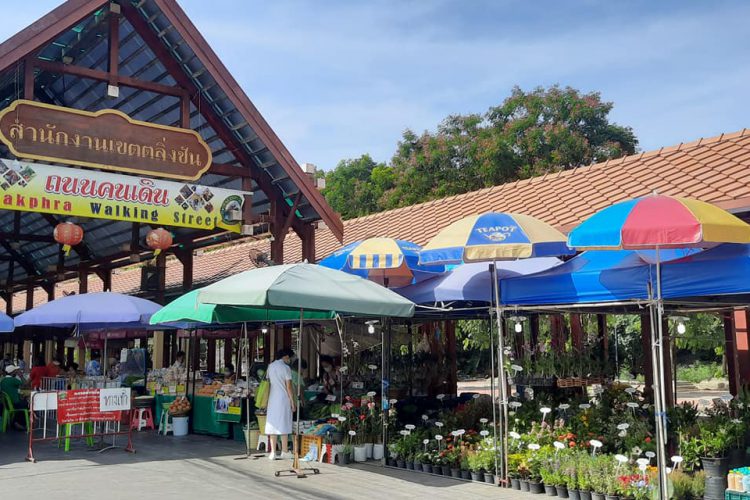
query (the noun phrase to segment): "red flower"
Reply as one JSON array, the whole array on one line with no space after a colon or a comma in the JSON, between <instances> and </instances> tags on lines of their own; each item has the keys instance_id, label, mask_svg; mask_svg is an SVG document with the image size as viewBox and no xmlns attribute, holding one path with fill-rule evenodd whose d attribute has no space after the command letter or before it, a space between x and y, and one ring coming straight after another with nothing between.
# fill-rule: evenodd
<instances>
[{"instance_id":1,"label":"red flower","mask_svg":"<svg viewBox=\"0 0 750 500\"><path fill-rule=\"evenodd\" d=\"M569 443L569 447L572 448L573 448L577 445L576 444L574 441L570 441Z\"/></svg>"},{"instance_id":2,"label":"red flower","mask_svg":"<svg viewBox=\"0 0 750 500\"><path fill-rule=\"evenodd\" d=\"M360 415L359 418L362 422L363 421L366 419L366 416L364 415Z\"/></svg>"},{"instance_id":3,"label":"red flower","mask_svg":"<svg viewBox=\"0 0 750 500\"><path fill-rule=\"evenodd\" d=\"M646 443L651 443L651 439L650 437L646 437L645 440Z\"/></svg>"}]
</instances>

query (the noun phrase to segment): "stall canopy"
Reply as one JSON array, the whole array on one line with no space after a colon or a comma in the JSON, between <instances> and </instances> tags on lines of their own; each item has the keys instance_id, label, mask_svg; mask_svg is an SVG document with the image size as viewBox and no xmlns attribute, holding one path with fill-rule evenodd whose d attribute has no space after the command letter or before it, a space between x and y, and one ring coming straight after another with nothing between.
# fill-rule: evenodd
<instances>
[{"instance_id":1,"label":"stall canopy","mask_svg":"<svg viewBox=\"0 0 750 500\"><path fill-rule=\"evenodd\" d=\"M119 328L135 328L141 326L147 326L150 317L162 307L158 304L141 298L110 292L101 292L67 296L44 304L19 315L15 319L15 326L80 327L84 329Z\"/></svg>"},{"instance_id":2,"label":"stall canopy","mask_svg":"<svg viewBox=\"0 0 750 500\"><path fill-rule=\"evenodd\" d=\"M151 325L164 324L171 326L178 326L183 329L194 328L204 328L210 324L221 324L245 322L270 322L300 320L300 314L298 310L287 310L263 309L235 306L218 306L214 304L206 304L198 303L197 298L199 290L194 290L174 300L154 314L150 320ZM335 314L331 312L305 311L302 318L308 320L315 319L322 320L334 318Z\"/></svg>"},{"instance_id":3,"label":"stall canopy","mask_svg":"<svg viewBox=\"0 0 750 500\"><path fill-rule=\"evenodd\" d=\"M492 300L491 276L488 263L467 263L458 266L446 274L396 290L399 294L418 304L435 305L449 303L491 304ZM551 257L543 257L514 261L501 261L496 263L499 280L536 273L552 268L561 264L559 259Z\"/></svg>"},{"instance_id":4,"label":"stall canopy","mask_svg":"<svg viewBox=\"0 0 750 500\"><path fill-rule=\"evenodd\" d=\"M346 314L373 316L411 317L414 313L414 303L379 285L359 277L318 265L303 263L276 266L251 270L226 278L200 290L198 294L198 302L203 303L256 308L296 309L326 311L334 311Z\"/></svg>"},{"instance_id":5,"label":"stall canopy","mask_svg":"<svg viewBox=\"0 0 750 500\"><path fill-rule=\"evenodd\" d=\"M681 260L668 263L662 266L662 281L663 297L667 299L744 294L750 293L750 245L726 243L706 251L697 253Z\"/></svg>"}]
</instances>

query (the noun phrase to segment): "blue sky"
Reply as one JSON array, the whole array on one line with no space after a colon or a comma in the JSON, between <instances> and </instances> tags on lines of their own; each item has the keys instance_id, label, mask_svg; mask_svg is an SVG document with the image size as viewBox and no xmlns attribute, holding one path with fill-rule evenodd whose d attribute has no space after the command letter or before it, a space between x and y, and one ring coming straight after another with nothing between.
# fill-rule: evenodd
<instances>
[{"instance_id":1,"label":"blue sky","mask_svg":"<svg viewBox=\"0 0 750 500\"><path fill-rule=\"evenodd\" d=\"M448 114L482 112L505 99L514 84L526 89L558 83L589 91L600 91L604 99L616 103L611 116L615 122L634 127L643 151L750 127L747 85L750 80L750 1L626 1L424 0L318 1L180 0L180 3L299 162L312 162L327 170L343 159L369 153L378 160L389 160L404 129L431 130ZM0 28L0 38L5 39L61 2L45 0L4 0L4 22Z\"/></svg>"}]
</instances>

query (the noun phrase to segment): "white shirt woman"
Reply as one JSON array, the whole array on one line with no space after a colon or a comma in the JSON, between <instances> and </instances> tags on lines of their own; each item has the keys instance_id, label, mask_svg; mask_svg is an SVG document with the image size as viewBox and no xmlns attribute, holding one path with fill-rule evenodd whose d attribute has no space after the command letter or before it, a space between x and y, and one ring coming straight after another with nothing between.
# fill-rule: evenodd
<instances>
[{"instance_id":1,"label":"white shirt woman","mask_svg":"<svg viewBox=\"0 0 750 500\"><path fill-rule=\"evenodd\" d=\"M277 354L277 360L270 364L267 371L267 375L270 385L270 389L267 410L267 418L264 431L271 439L271 452L268 459L275 459L276 440L277 436L281 436L281 444L282 458L290 458L287 452L287 435L292 433L292 414L295 409L295 401L292 390L292 374L289 365L290 358L294 353L290 350L283 350Z\"/></svg>"}]
</instances>

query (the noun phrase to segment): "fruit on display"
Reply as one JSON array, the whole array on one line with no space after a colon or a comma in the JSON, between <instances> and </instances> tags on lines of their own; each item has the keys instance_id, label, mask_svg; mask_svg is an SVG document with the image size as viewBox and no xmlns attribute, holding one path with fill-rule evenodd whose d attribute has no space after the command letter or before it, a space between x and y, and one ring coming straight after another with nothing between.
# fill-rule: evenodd
<instances>
[{"instance_id":1,"label":"fruit on display","mask_svg":"<svg viewBox=\"0 0 750 500\"><path fill-rule=\"evenodd\" d=\"M197 391L196 395L207 396L214 396L216 392L222 388L222 383L217 381L211 384L205 385Z\"/></svg>"},{"instance_id":2,"label":"fruit on display","mask_svg":"<svg viewBox=\"0 0 750 500\"><path fill-rule=\"evenodd\" d=\"M184 397L178 397L171 403L168 410L170 415L175 416L186 416L190 411L191 407L190 403L188 399Z\"/></svg>"}]
</instances>

